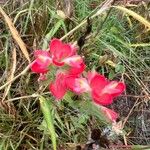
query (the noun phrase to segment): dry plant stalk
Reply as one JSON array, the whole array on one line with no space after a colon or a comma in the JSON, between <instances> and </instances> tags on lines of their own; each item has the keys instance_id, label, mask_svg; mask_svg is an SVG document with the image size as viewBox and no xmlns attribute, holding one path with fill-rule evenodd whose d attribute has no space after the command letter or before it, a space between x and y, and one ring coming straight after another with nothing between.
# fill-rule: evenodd
<instances>
[{"instance_id":1,"label":"dry plant stalk","mask_svg":"<svg viewBox=\"0 0 150 150\"><path fill-rule=\"evenodd\" d=\"M150 22L140 15L133 11L124 7L120 6L113 6L113 7L122 11L122 12L127 14L131 16L135 19L142 23L144 25L146 25L144 26L148 28L149 31L150 29Z\"/></svg>"},{"instance_id":2,"label":"dry plant stalk","mask_svg":"<svg viewBox=\"0 0 150 150\"><path fill-rule=\"evenodd\" d=\"M7 23L8 26L11 32L12 36L16 42L19 46L21 50L25 57L28 61L30 63L29 53L28 52L24 42L22 40L19 34L14 25L9 17L4 11L1 6L0 8L0 12L4 18L6 23Z\"/></svg>"},{"instance_id":3,"label":"dry plant stalk","mask_svg":"<svg viewBox=\"0 0 150 150\"><path fill-rule=\"evenodd\" d=\"M11 83L17 79L21 76L25 74L29 69L30 67L30 63L25 69L16 76L11 80L10 80L0 87L0 91L1 90Z\"/></svg>"},{"instance_id":4,"label":"dry plant stalk","mask_svg":"<svg viewBox=\"0 0 150 150\"><path fill-rule=\"evenodd\" d=\"M9 92L11 85L11 81L5 89L2 100L1 99L0 104L1 108L2 108L7 112L12 115L12 117L16 116L16 110L12 102L6 102L5 99ZM13 79L14 78L14 74L16 69L16 48L14 48L12 54L12 62L13 60L12 64L10 74L7 81L9 81Z\"/></svg>"},{"instance_id":5,"label":"dry plant stalk","mask_svg":"<svg viewBox=\"0 0 150 150\"><path fill-rule=\"evenodd\" d=\"M12 58L12 62L13 60L11 69L10 74L7 81L9 81L13 79L14 78L14 74L16 69L16 48L13 49ZM5 89L5 92L4 92L2 101L4 101L9 91L11 86L11 81Z\"/></svg>"}]
</instances>

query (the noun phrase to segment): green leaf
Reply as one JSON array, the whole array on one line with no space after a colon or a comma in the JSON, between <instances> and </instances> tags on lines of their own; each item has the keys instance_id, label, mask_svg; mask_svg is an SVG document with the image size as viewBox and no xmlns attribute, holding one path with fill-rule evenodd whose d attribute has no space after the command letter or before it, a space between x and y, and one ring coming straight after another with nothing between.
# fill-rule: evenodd
<instances>
[{"instance_id":1,"label":"green leaf","mask_svg":"<svg viewBox=\"0 0 150 150\"><path fill-rule=\"evenodd\" d=\"M48 45L48 44L50 40L55 34L63 24L63 20L59 20L55 25L50 31L49 34L48 32L44 40L44 42L42 48L43 49L47 49Z\"/></svg>"},{"instance_id":2,"label":"green leaf","mask_svg":"<svg viewBox=\"0 0 150 150\"><path fill-rule=\"evenodd\" d=\"M119 64L117 64L115 68L115 72L117 73L121 73L125 72L125 69L123 65Z\"/></svg>"},{"instance_id":3,"label":"green leaf","mask_svg":"<svg viewBox=\"0 0 150 150\"><path fill-rule=\"evenodd\" d=\"M134 150L150 150L150 146L137 145L133 145L131 149Z\"/></svg>"},{"instance_id":4,"label":"green leaf","mask_svg":"<svg viewBox=\"0 0 150 150\"><path fill-rule=\"evenodd\" d=\"M112 69L109 74L108 78L111 80L115 77L115 73Z\"/></svg>"},{"instance_id":5,"label":"green leaf","mask_svg":"<svg viewBox=\"0 0 150 150\"><path fill-rule=\"evenodd\" d=\"M40 104L42 112L44 116L44 118L46 122L47 126L51 139L53 147L53 150L56 150L56 145L57 147L56 142L56 135L53 121L52 108L50 101L47 101L44 97L40 96L39 101L40 99Z\"/></svg>"},{"instance_id":6,"label":"green leaf","mask_svg":"<svg viewBox=\"0 0 150 150\"><path fill-rule=\"evenodd\" d=\"M101 113L100 108L99 108L93 104L93 102L89 100L85 100L87 101L82 101L80 104L79 108L80 112L85 113L91 116L95 116L97 118L103 123L107 125L110 123L107 119L108 118L104 117L103 113Z\"/></svg>"},{"instance_id":7,"label":"green leaf","mask_svg":"<svg viewBox=\"0 0 150 150\"><path fill-rule=\"evenodd\" d=\"M103 112L102 114L99 107L98 109L98 107L94 105L92 101L88 99L83 101L73 101L69 93L67 93L64 98L69 104L72 108L79 110L79 112L85 114L89 116L94 116L101 121L106 125L108 125L110 123L109 120L108 121L106 117L104 117Z\"/></svg>"}]
</instances>

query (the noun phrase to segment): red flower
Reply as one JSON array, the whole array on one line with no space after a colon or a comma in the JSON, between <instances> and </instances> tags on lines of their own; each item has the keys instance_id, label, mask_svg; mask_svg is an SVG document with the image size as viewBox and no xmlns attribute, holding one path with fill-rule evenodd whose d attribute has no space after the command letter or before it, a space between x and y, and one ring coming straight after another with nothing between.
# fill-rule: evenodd
<instances>
[{"instance_id":1,"label":"red flower","mask_svg":"<svg viewBox=\"0 0 150 150\"><path fill-rule=\"evenodd\" d=\"M62 43L62 41L58 39L53 39L50 43L50 51L53 62L56 66L64 66L65 64L69 66L70 66L69 71L70 75L71 74L81 73L85 68L85 63L84 65L82 57L76 54L76 50L77 50L75 47L70 44L68 44Z\"/></svg>"},{"instance_id":2,"label":"red flower","mask_svg":"<svg viewBox=\"0 0 150 150\"><path fill-rule=\"evenodd\" d=\"M56 77L55 81L50 84L50 88L49 89L53 96L57 99L62 99L65 94L67 91L68 90L69 90L76 93L77 94L81 94L79 93L85 92L84 85L83 88L77 84L80 84L80 80L82 83L82 78L80 78L76 75L72 75L61 72L57 74Z\"/></svg>"},{"instance_id":3,"label":"red flower","mask_svg":"<svg viewBox=\"0 0 150 150\"><path fill-rule=\"evenodd\" d=\"M114 98L120 95L125 89L125 84L121 82L113 81L108 81L104 76L99 74L95 72L91 72L90 74L89 72L87 79L82 77L77 76L76 74L74 75L65 75L64 79L64 83L67 89L68 89L78 94L81 94L86 92L91 94L92 97L94 102L101 105L108 105L112 103Z\"/></svg>"},{"instance_id":4,"label":"red flower","mask_svg":"<svg viewBox=\"0 0 150 150\"><path fill-rule=\"evenodd\" d=\"M48 70L49 65L52 63L52 59L50 57L50 53L46 51L40 50L36 50L34 53L35 58L36 58L31 64L31 68L32 72L39 73L46 73Z\"/></svg>"},{"instance_id":5,"label":"red flower","mask_svg":"<svg viewBox=\"0 0 150 150\"><path fill-rule=\"evenodd\" d=\"M50 51L53 61L55 65L60 66L64 65L64 59L65 59L74 55L75 55L75 49L71 47L71 46L70 44L66 44L62 43L62 41L58 39L53 39L50 43Z\"/></svg>"},{"instance_id":6,"label":"red flower","mask_svg":"<svg viewBox=\"0 0 150 150\"><path fill-rule=\"evenodd\" d=\"M72 46L74 45L62 43L62 41L58 39L53 39L50 43L50 50L49 52L41 50L36 50L34 53L34 55L36 59L32 62L31 66L31 70L36 73L46 73L48 70L49 65L52 63L57 66L62 67L60 66L64 66L66 73L72 75L81 74L84 70L85 69L85 65L81 56L77 55L76 51L77 51L76 47Z\"/></svg>"},{"instance_id":7,"label":"red flower","mask_svg":"<svg viewBox=\"0 0 150 150\"><path fill-rule=\"evenodd\" d=\"M125 84L121 82L113 81L108 81L104 76L97 73L90 73L88 77L89 77L89 85L90 83L92 97L95 103L102 105L108 105L112 103L114 98L120 95L125 89Z\"/></svg>"},{"instance_id":8,"label":"red flower","mask_svg":"<svg viewBox=\"0 0 150 150\"><path fill-rule=\"evenodd\" d=\"M95 72L90 72L88 75L87 79L82 77L74 78L73 77L66 79L66 82L71 91L78 93L80 93L80 94L85 92L90 93L92 98L94 102L100 105L108 105L112 103L114 98L120 95L125 89L125 84L121 82L113 81L108 81L104 76L99 74ZM68 84L71 83L70 85Z\"/></svg>"},{"instance_id":9,"label":"red flower","mask_svg":"<svg viewBox=\"0 0 150 150\"><path fill-rule=\"evenodd\" d=\"M65 79L66 81L66 83L70 90L76 93L80 94L85 92L90 93L92 98L94 102L100 105L108 105L112 103L114 98L120 95L125 89L125 84L121 82L113 81L108 81L104 76L99 74L95 72L91 72L90 74L89 72L87 79L82 77L78 78L80 77L73 78L75 77L70 77ZM72 84L69 84L70 83Z\"/></svg>"}]
</instances>

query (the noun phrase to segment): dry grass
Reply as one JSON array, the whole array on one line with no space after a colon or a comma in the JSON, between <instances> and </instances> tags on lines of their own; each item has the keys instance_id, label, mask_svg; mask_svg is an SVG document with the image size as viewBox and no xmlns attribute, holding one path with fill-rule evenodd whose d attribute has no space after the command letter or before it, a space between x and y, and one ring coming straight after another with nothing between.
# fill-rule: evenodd
<instances>
[{"instance_id":1,"label":"dry grass","mask_svg":"<svg viewBox=\"0 0 150 150\"><path fill-rule=\"evenodd\" d=\"M123 123L125 135L114 139L118 141L124 146L139 145L148 145L150 142L150 65L150 50L149 52L150 41L149 30L145 27L149 27L150 17L148 13L150 8L150 4L145 2L138 2L133 5L126 5L126 9L118 7L121 11L113 7L110 12L105 10L103 13L97 14L97 7L100 6L102 1L96 0L95 1L89 0L84 1L74 0L73 13L70 20L63 20L56 14L56 5L54 0L46 0L42 1L38 0L24 1L13 1L11 0L1 5L0 35L0 113L0 149L9 150L9 149L18 150L34 149L45 150L51 149L51 142L47 133L47 129L40 109L40 105L38 100L39 94L52 101L55 121L54 121L59 147L63 146L71 147L70 149L81 143L86 143L90 131L94 128L99 128L103 131L108 126L97 113L94 109L88 109L89 105L80 104L81 97L74 97L75 102L69 102L68 97L60 103L56 103L46 87L41 84L37 83L38 76L30 72L29 67L29 61L33 59L33 51L36 49L47 48L48 41L54 37L57 37L73 43L80 37L86 26L86 16L93 16L92 23L93 29L82 50L81 54L85 56L85 60L87 64L87 69L96 68L98 72L102 73L111 79L124 80L127 86L127 91L110 106L120 114L120 119Z\"/></svg>"}]
</instances>

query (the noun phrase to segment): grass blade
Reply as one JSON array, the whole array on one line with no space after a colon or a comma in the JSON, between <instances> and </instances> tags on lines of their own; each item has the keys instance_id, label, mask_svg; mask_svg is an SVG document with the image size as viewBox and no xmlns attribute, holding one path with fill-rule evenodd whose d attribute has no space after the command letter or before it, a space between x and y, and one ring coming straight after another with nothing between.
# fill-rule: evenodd
<instances>
[{"instance_id":1,"label":"grass blade","mask_svg":"<svg viewBox=\"0 0 150 150\"><path fill-rule=\"evenodd\" d=\"M150 47L150 43L138 43L134 44L129 44L129 46L134 47Z\"/></svg>"},{"instance_id":2,"label":"grass blade","mask_svg":"<svg viewBox=\"0 0 150 150\"><path fill-rule=\"evenodd\" d=\"M43 44L42 49L47 49L48 48L48 44L51 38L52 38L62 25L63 24L63 20L59 20L52 29L51 29L49 33L48 32L44 40Z\"/></svg>"},{"instance_id":3,"label":"grass blade","mask_svg":"<svg viewBox=\"0 0 150 150\"><path fill-rule=\"evenodd\" d=\"M9 78L8 76L8 81L13 79L14 78L14 74L16 69L16 62L17 64L16 59L16 48L14 48L13 51L12 56L12 60L13 60L11 69L10 74ZM7 88L6 88L4 93L3 96L3 100L4 100L9 92L11 87L11 83L10 83Z\"/></svg>"},{"instance_id":4,"label":"grass blade","mask_svg":"<svg viewBox=\"0 0 150 150\"><path fill-rule=\"evenodd\" d=\"M44 97L40 96L39 101L40 99L40 104L42 112L44 116L44 118L46 122L48 129L48 130L50 134L53 147L53 150L56 150L56 135L54 126L53 121L53 117L51 112L52 108L51 105Z\"/></svg>"},{"instance_id":5,"label":"grass blade","mask_svg":"<svg viewBox=\"0 0 150 150\"><path fill-rule=\"evenodd\" d=\"M148 27L150 31L150 22L138 14L133 11L121 6L113 6L113 7L118 9L124 12L125 13L126 13L134 18L143 24L147 27Z\"/></svg>"}]
</instances>

